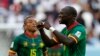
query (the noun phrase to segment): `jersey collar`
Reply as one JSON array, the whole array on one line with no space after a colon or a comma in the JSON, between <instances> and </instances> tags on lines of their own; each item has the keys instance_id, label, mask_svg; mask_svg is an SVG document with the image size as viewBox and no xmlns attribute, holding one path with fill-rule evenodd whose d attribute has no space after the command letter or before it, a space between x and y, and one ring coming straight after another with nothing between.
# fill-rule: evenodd
<instances>
[{"instance_id":1,"label":"jersey collar","mask_svg":"<svg viewBox=\"0 0 100 56\"><path fill-rule=\"evenodd\" d=\"M70 30L75 27L75 26L79 24L77 21L75 21L66 29Z\"/></svg>"},{"instance_id":2,"label":"jersey collar","mask_svg":"<svg viewBox=\"0 0 100 56\"><path fill-rule=\"evenodd\" d=\"M31 32L26 31L26 32L23 33L30 38L37 38L38 35L36 31L34 34L29 33Z\"/></svg>"}]
</instances>

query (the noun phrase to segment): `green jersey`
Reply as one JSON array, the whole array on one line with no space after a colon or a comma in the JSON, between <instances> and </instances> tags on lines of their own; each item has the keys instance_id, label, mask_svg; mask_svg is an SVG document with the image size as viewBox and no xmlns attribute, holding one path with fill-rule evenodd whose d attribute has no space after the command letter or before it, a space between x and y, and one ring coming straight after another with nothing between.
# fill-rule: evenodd
<instances>
[{"instance_id":1,"label":"green jersey","mask_svg":"<svg viewBox=\"0 0 100 56\"><path fill-rule=\"evenodd\" d=\"M64 56L85 56L86 42L86 34L84 26L80 25L82 24L76 24L75 26L75 22L73 26L73 23L69 28L68 30L68 28L64 28L62 31L63 34L69 37L71 37L75 40L76 44L69 47L69 46L64 45ZM76 40L76 38L77 38L77 39Z\"/></svg>"},{"instance_id":2,"label":"green jersey","mask_svg":"<svg viewBox=\"0 0 100 56\"><path fill-rule=\"evenodd\" d=\"M48 48L48 56L63 56L63 46L59 45L58 47L58 45L51 48Z\"/></svg>"},{"instance_id":3,"label":"green jersey","mask_svg":"<svg viewBox=\"0 0 100 56\"><path fill-rule=\"evenodd\" d=\"M17 53L18 56L43 56L43 52L42 49L44 46L44 45L41 38L39 37L41 36L39 36L35 38L30 38L25 35L26 34L20 34L22 35L17 36L13 42L12 41L11 49L10 50Z\"/></svg>"}]
</instances>

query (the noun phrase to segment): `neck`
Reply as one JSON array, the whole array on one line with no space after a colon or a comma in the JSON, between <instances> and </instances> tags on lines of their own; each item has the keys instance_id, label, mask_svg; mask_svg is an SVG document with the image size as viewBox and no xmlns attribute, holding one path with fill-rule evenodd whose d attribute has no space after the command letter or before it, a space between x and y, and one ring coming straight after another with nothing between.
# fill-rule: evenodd
<instances>
[{"instance_id":1,"label":"neck","mask_svg":"<svg viewBox=\"0 0 100 56\"><path fill-rule=\"evenodd\" d=\"M66 24L67 28L68 27L76 20L69 20Z\"/></svg>"},{"instance_id":2,"label":"neck","mask_svg":"<svg viewBox=\"0 0 100 56\"><path fill-rule=\"evenodd\" d=\"M30 38L35 38L37 35L36 31L33 32L29 31L25 31L25 34Z\"/></svg>"}]
</instances>

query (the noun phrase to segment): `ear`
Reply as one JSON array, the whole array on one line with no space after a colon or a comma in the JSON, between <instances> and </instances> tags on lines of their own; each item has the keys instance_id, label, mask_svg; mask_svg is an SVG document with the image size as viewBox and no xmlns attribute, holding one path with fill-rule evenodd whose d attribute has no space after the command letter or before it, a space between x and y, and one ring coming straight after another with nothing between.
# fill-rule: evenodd
<instances>
[{"instance_id":1,"label":"ear","mask_svg":"<svg viewBox=\"0 0 100 56\"><path fill-rule=\"evenodd\" d=\"M27 27L24 25L23 26L23 27L25 31Z\"/></svg>"}]
</instances>

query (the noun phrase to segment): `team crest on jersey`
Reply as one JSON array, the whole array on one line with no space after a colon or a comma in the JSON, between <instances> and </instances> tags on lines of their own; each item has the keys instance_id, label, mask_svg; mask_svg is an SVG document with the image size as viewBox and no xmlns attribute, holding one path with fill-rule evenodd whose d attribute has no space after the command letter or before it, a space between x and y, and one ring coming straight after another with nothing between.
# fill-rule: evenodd
<instances>
[{"instance_id":1,"label":"team crest on jersey","mask_svg":"<svg viewBox=\"0 0 100 56\"><path fill-rule=\"evenodd\" d=\"M26 41L25 40L23 44L25 48L26 47L28 46L28 42Z\"/></svg>"},{"instance_id":2,"label":"team crest on jersey","mask_svg":"<svg viewBox=\"0 0 100 56\"><path fill-rule=\"evenodd\" d=\"M79 31L78 31L74 34L79 38L81 36L81 32Z\"/></svg>"},{"instance_id":3,"label":"team crest on jersey","mask_svg":"<svg viewBox=\"0 0 100 56\"><path fill-rule=\"evenodd\" d=\"M41 49L44 45L44 43L42 41L40 44Z\"/></svg>"}]
</instances>

